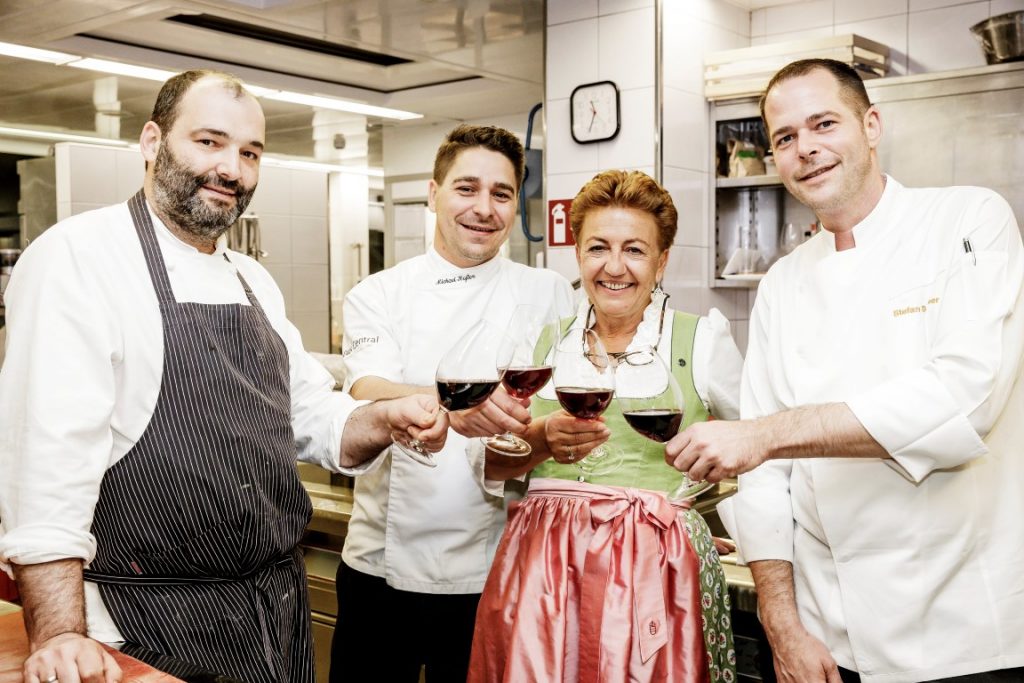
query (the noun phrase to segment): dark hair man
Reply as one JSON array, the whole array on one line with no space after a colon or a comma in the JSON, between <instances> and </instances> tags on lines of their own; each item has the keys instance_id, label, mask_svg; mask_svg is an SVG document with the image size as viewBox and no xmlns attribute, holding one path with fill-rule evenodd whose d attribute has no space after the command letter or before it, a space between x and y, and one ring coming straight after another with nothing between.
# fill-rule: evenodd
<instances>
[{"instance_id":1,"label":"dark hair man","mask_svg":"<svg viewBox=\"0 0 1024 683\"><path fill-rule=\"evenodd\" d=\"M776 263L761 282L751 320L741 403L742 421L694 425L668 444L667 459L694 478L716 480L739 473L740 493L718 507L756 581L761 618L772 646L779 680L797 683L852 681L880 682L1024 680L1024 545L1020 544L1024 473L1024 383L1019 379L1024 338L1024 251L1017 223L1007 202L990 190L974 187L908 189L879 170L877 149L882 137L882 119L849 67L826 59L791 64L772 79L763 101L764 118L780 176L790 193L814 210L825 230Z\"/></svg>"},{"instance_id":2,"label":"dark hair man","mask_svg":"<svg viewBox=\"0 0 1024 683\"><path fill-rule=\"evenodd\" d=\"M282 295L268 273L255 261L225 248L224 232L244 210L256 187L264 141L264 118L259 103L232 77L212 72L186 72L167 81L139 141L147 166L144 189L126 203L77 215L52 227L27 249L7 292L8 352L0 379L0 560L12 567L22 598L32 654L23 666L26 681L120 681L121 670L97 641L117 642L172 658L185 667L219 673L251 683L310 682L314 677L304 566L296 545L311 515L311 505L296 472L295 457L354 475L389 442L393 429L414 434L435 423L436 402L427 395L365 405L333 390L333 378L303 350L299 333L285 318ZM428 444L440 449L443 435Z\"/></svg>"},{"instance_id":3,"label":"dark hair man","mask_svg":"<svg viewBox=\"0 0 1024 683\"><path fill-rule=\"evenodd\" d=\"M508 431L524 433L530 418L527 408L500 389L476 409L447 414L427 435L435 439L448 429L448 442L431 470L395 448L378 469L357 478L354 507L337 581L339 617L334 637L331 678L332 682L376 680L415 683L425 665L427 682L465 681L477 605L505 518L502 498L488 493L483 476L483 452L478 438ZM571 288L556 272L526 267L498 255L515 223L519 183L523 173L523 148L513 133L496 127L463 125L450 132L438 151L429 188L429 207L437 214L433 244L429 252L369 277L349 292L344 307L347 384L354 397L370 399L434 393L434 373L444 352L478 320L487 319L504 328L518 303L552 306L561 317L572 311Z\"/></svg>"}]
</instances>

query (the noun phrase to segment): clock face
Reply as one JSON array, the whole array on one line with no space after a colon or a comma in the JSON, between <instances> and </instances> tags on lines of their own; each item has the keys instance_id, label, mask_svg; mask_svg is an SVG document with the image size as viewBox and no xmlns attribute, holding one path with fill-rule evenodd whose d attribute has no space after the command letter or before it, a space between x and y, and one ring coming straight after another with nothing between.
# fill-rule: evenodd
<instances>
[{"instance_id":1,"label":"clock face","mask_svg":"<svg viewBox=\"0 0 1024 683\"><path fill-rule=\"evenodd\" d=\"M573 91L570 103L572 136L577 143L597 142L614 138L619 130L619 91L613 82L604 81L580 86Z\"/></svg>"}]
</instances>

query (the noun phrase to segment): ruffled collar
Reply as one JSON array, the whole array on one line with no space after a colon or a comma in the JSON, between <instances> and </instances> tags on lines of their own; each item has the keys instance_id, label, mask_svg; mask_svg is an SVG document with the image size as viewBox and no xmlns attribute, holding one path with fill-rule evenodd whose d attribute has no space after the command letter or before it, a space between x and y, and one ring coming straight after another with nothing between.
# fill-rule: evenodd
<instances>
[{"instance_id":1,"label":"ruffled collar","mask_svg":"<svg viewBox=\"0 0 1024 683\"><path fill-rule=\"evenodd\" d=\"M645 309L642 318L632 339L628 345L625 353L646 349L654 348L660 343L664 322L662 313L667 304L668 295L659 286L651 294L651 301ZM589 299L583 298L580 303L571 327L576 328L585 326L589 328L594 325L594 309Z\"/></svg>"}]
</instances>

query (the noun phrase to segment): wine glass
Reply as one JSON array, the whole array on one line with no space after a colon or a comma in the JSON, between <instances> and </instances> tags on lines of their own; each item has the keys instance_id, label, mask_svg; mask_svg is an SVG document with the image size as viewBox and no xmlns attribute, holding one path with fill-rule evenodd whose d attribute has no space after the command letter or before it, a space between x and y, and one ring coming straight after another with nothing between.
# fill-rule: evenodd
<instances>
[{"instance_id":1,"label":"wine glass","mask_svg":"<svg viewBox=\"0 0 1024 683\"><path fill-rule=\"evenodd\" d=\"M591 330L577 327L569 329L558 342L553 357L553 380L556 394L561 405L568 413L580 419L594 420L600 416L611 402L615 388L614 371L611 360L597 334ZM609 473L617 467L621 459L611 449L600 445L576 463L579 472L578 481L585 481L587 476Z\"/></svg>"},{"instance_id":2,"label":"wine glass","mask_svg":"<svg viewBox=\"0 0 1024 683\"><path fill-rule=\"evenodd\" d=\"M529 398L542 388L552 376L551 362L536 361L534 357L538 341L546 330L553 334L558 330L558 318L552 308L524 304L516 307L510 320L506 334L512 345L510 365L502 377L502 384L510 396L519 399ZM509 431L504 434L491 436L484 440L486 447L505 456L516 458L528 456L533 451L528 442Z\"/></svg>"},{"instance_id":3,"label":"wine glass","mask_svg":"<svg viewBox=\"0 0 1024 683\"><path fill-rule=\"evenodd\" d=\"M446 413L471 409L483 403L499 385L511 358L512 346L501 328L486 320L480 320L458 339L440 360L435 375L436 388L440 409ZM398 448L414 460L429 467L437 467L436 459L419 441L402 432L393 432L392 438Z\"/></svg>"},{"instance_id":4,"label":"wine glass","mask_svg":"<svg viewBox=\"0 0 1024 683\"><path fill-rule=\"evenodd\" d=\"M683 421L685 405L682 390L668 366L658 353L651 347L627 353L620 358L616 370L616 398L623 412L623 417L632 428L645 437L659 444L664 444L677 434ZM681 502L693 499L714 485L705 481L693 482L684 471L681 483L667 495L669 502Z\"/></svg>"}]
</instances>

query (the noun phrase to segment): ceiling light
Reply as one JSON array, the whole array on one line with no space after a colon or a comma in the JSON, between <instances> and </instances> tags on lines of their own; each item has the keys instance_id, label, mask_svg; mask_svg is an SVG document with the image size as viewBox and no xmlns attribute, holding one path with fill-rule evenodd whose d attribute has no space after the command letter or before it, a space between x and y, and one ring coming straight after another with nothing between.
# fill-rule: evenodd
<instances>
[{"instance_id":1,"label":"ceiling light","mask_svg":"<svg viewBox=\"0 0 1024 683\"><path fill-rule=\"evenodd\" d=\"M347 166L336 164L273 156L264 154L261 158L261 165L314 171L346 173L356 175L364 175L370 177L384 177L383 170L379 168L371 168L363 166Z\"/></svg>"},{"instance_id":2,"label":"ceiling light","mask_svg":"<svg viewBox=\"0 0 1024 683\"><path fill-rule=\"evenodd\" d=\"M392 119L405 120L422 118L422 114L400 110L370 105L319 95L312 95L288 91L279 91L264 95L265 99L270 99L299 104L303 104L308 106Z\"/></svg>"},{"instance_id":3,"label":"ceiling light","mask_svg":"<svg viewBox=\"0 0 1024 683\"><path fill-rule=\"evenodd\" d=\"M14 44L4 42L0 42L0 55L4 55L22 59L44 62L61 65L81 58L79 56L60 52L45 50Z\"/></svg>"},{"instance_id":4,"label":"ceiling light","mask_svg":"<svg viewBox=\"0 0 1024 683\"><path fill-rule=\"evenodd\" d=\"M5 136L26 139L35 139L56 142L77 142L89 144L96 144L109 146L130 147L131 143L117 139L105 138L53 131L8 127L0 126L0 136Z\"/></svg>"},{"instance_id":5,"label":"ceiling light","mask_svg":"<svg viewBox=\"0 0 1024 683\"><path fill-rule=\"evenodd\" d=\"M164 70L112 61L92 58L85 58L68 63L67 66L83 69L162 82L174 76L177 72Z\"/></svg>"},{"instance_id":6,"label":"ceiling light","mask_svg":"<svg viewBox=\"0 0 1024 683\"><path fill-rule=\"evenodd\" d=\"M0 42L0 54L28 60L44 62L111 74L163 82L174 76L177 72L97 58L82 58L76 55L33 48L15 44ZM406 120L423 118L422 114L366 104L328 96L307 94L246 84L246 88L256 97L333 110L389 119Z\"/></svg>"}]
</instances>

